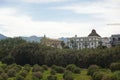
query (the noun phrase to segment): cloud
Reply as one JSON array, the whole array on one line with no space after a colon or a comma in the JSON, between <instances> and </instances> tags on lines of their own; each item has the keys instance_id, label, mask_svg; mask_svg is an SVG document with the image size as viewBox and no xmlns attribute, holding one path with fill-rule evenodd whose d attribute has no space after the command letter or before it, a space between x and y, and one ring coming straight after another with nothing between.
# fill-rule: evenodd
<instances>
[{"instance_id":1,"label":"cloud","mask_svg":"<svg viewBox=\"0 0 120 80\"><path fill-rule=\"evenodd\" d=\"M120 11L120 0L99 0L101 1L95 0L97 1L86 2L82 2L76 3L69 5L71 4L64 6L53 7L55 8L53 9L62 10L66 10L74 12L72 13L81 14L86 14L92 16L94 18L100 19L108 21L120 21L120 15L119 17Z\"/></svg>"},{"instance_id":2,"label":"cloud","mask_svg":"<svg viewBox=\"0 0 120 80\"><path fill-rule=\"evenodd\" d=\"M85 27L89 28L89 24L87 23L75 23L63 22L47 21L33 21L31 17L26 15L21 15L20 13L16 13L18 12L17 9L9 8L3 8L1 9L0 10L0 24L2 25L6 25L4 26L0 26L0 28L3 27L6 29L6 32L2 32L2 33L7 35L10 36L16 36L27 35L25 36L36 35L40 36L44 34L45 34L51 37L55 37L66 36L66 35L63 34L66 33L66 32L73 35L77 33L78 31L79 33L79 29L83 30L84 28L81 26L87 26ZM73 32L73 28L75 28L74 30ZM69 35L67 34L67 36L71 36Z\"/></svg>"},{"instance_id":3,"label":"cloud","mask_svg":"<svg viewBox=\"0 0 120 80\"><path fill-rule=\"evenodd\" d=\"M6 0L6 1L19 2L20 2L33 3L45 3L58 2L64 2L68 0Z\"/></svg>"},{"instance_id":4,"label":"cloud","mask_svg":"<svg viewBox=\"0 0 120 80\"><path fill-rule=\"evenodd\" d=\"M16 11L16 10L12 8L0 8L0 15L12 15L17 12Z\"/></svg>"},{"instance_id":5,"label":"cloud","mask_svg":"<svg viewBox=\"0 0 120 80\"><path fill-rule=\"evenodd\" d=\"M43 3L56 2L62 2L67 0L23 0L21 1L32 3Z\"/></svg>"},{"instance_id":6,"label":"cloud","mask_svg":"<svg viewBox=\"0 0 120 80\"><path fill-rule=\"evenodd\" d=\"M76 33L79 36L86 36L90 33L93 28L97 30L98 34L99 32L101 36L108 36L112 34L113 33L115 33L120 32L119 29L120 28L118 25L116 28L112 26L99 25L99 24L96 25L91 27L91 24L93 23L81 22L67 22L63 21L65 22L48 21L37 21L31 20L33 19L29 16L22 14L17 10L19 9L11 8L0 8L0 29L3 28L5 29L0 31L2 32L1 33L6 35L9 36L28 36L32 35L43 36L45 34L49 37L55 38L62 37L70 37L75 35Z\"/></svg>"}]
</instances>

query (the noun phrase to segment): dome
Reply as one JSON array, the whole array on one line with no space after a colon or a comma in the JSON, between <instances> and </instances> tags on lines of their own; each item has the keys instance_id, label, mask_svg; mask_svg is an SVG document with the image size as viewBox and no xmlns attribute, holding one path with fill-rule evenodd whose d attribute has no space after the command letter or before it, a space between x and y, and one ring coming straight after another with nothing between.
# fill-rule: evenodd
<instances>
[{"instance_id":1,"label":"dome","mask_svg":"<svg viewBox=\"0 0 120 80\"><path fill-rule=\"evenodd\" d=\"M102 37L98 34L97 34L95 29L91 30L93 31L87 36L95 36Z\"/></svg>"}]
</instances>

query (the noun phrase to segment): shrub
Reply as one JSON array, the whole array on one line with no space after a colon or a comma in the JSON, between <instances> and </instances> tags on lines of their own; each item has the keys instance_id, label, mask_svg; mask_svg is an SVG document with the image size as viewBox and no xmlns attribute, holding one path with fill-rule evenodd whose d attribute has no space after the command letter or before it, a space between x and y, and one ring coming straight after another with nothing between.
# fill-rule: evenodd
<instances>
[{"instance_id":1,"label":"shrub","mask_svg":"<svg viewBox=\"0 0 120 80\"><path fill-rule=\"evenodd\" d=\"M34 76L32 76L32 80L40 80L40 79Z\"/></svg>"},{"instance_id":2,"label":"shrub","mask_svg":"<svg viewBox=\"0 0 120 80\"><path fill-rule=\"evenodd\" d=\"M1 73L0 77L1 79L0 80L7 80L8 79L8 75L5 73Z\"/></svg>"},{"instance_id":3,"label":"shrub","mask_svg":"<svg viewBox=\"0 0 120 80\"><path fill-rule=\"evenodd\" d=\"M105 74L102 78L102 80L112 80L111 76L106 74L106 76Z\"/></svg>"},{"instance_id":4,"label":"shrub","mask_svg":"<svg viewBox=\"0 0 120 80\"><path fill-rule=\"evenodd\" d=\"M4 80L2 76L0 74L0 80Z\"/></svg>"},{"instance_id":5,"label":"shrub","mask_svg":"<svg viewBox=\"0 0 120 80\"><path fill-rule=\"evenodd\" d=\"M51 75L46 78L49 80L57 80L57 76L53 75Z\"/></svg>"},{"instance_id":6,"label":"shrub","mask_svg":"<svg viewBox=\"0 0 120 80\"><path fill-rule=\"evenodd\" d=\"M20 75L16 76L15 80L24 80L24 77Z\"/></svg>"},{"instance_id":7,"label":"shrub","mask_svg":"<svg viewBox=\"0 0 120 80\"><path fill-rule=\"evenodd\" d=\"M40 71L38 72L33 72L33 77L40 79L42 79L43 76L41 72Z\"/></svg>"},{"instance_id":8,"label":"shrub","mask_svg":"<svg viewBox=\"0 0 120 80\"><path fill-rule=\"evenodd\" d=\"M101 71L107 73L105 74L110 73L111 73L111 70L109 69L99 69L96 71Z\"/></svg>"},{"instance_id":9,"label":"shrub","mask_svg":"<svg viewBox=\"0 0 120 80\"><path fill-rule=\"evenodd\" d=\"M22 66L15 64L11 64L13 65L9 65L4 69L6 73L11 69L13 69L17 72L19 72L22 68Z\"/></svg>"},{"instance_id":10,"label":"shrub","mask_svg":"<svg viewBox=\"0 0 120 80\"><path fill-rule=\"evenodd\" d=\"M73 64L68 64L70 65L66 66L66 70L68 70L74 73L80 73L80 68Z\"/></svg>"},{"instance_id":11,"label":"shrub","mask_svg":"<svg viewBox=\"0 0 120 80\"><path fill-rule=\"evenodd\" d=\"M56 67L55 71L58 73L64 73L64 68L60 66L59 66L57 67Z\"/></svg>"},{"instance_id":12,"label":"shrub","mask_svg":"<svg viewBox=\"0 0 120 80\"><path fill-rule=\"evenodd\" d=\"M50 68L55 69L58 67L56 65L51 65L53 66Z\"/></svg>"},{"instance_id":13,"label":"shrub","mask_svg":"<svg viewBox=\"0 0 120 80\"><path fill-rule=\"evenodd\" d=\"M74 69L74 73L78 73L79 74L80 73L80 69L81 68L77 67Z\"/></svg>"},{"instance_id":14,"label":"shrub","mask_svg":"<svg viewBox=\"0 0 120 80\"><path fill-rule=\"evenodd\" d=\"M87 74L92 76L94 72L96 72L99 68L99 66L95 65L91 65L88 69L88 70Z\"/></svg>"},{"instance_id":15,"label":"shrub","mask_svg":"<svg viewBox=\"0 0 120 80\"><path fill-rule=\"evenodd\" d=\"M68 70L72 72L74 72L74 71L76 67L77 66L73 64L69 64L66 68L66 70Z\"/></svg>"},{"instance_id":16,"label":"shrub","mask_svg":"<svg viewBox=\"0 0 120 80\"><path fill-rule=\"evenodd\" d=\"M1 74L1 73L5 72L4 71L0 66L0 76Z\"/></svg>"},{"instance_id":17,"label":"shrub","mask_svg":"<svg viewBox=\"0 0 120 80\"><path fill-rule=\"evenodd\" d=\"M50 75L55 75L56 73L57 72L53 69L51 69L50 73L52 74Z\"/></svg>"},{"instance_id":18,"label":"shrub","mask_svg":"<svg viewBox=\"0 0 120 80\"><path fill-rule=\"evenodd\" d=\"M36 72L41 71L39 72L44 72L44 69L38 65L37 64L33 66L32 72Z\"/></svg>"},{"instance_id":19,"label":"shrub","mask_svg":"<svg viewBox=\"0 0 120 80\"><path fill-rule=\"evenodd\" d=\"M16 70L12 69L10 69L9 71L8 69L7 75L10 77L14 77L16 73Z\"/></svg>"},{"instance_id":20,"label":"shrub","mask_svg":"<svg viewBox=\"0 0 120 80\"><path fill-rule=\"evenodd\" d=\"M120 71L115 71L117 72L114 72L112 76L112 80L120 80Z\"/></svg>"},{"instance_id":21,"label":"shrub","mask_svg":"<svg viewBox=\"0 0 120 80\"><path fill-rule=\"evenodd\" d=\"M54 69L57 73L64 73L64 69L65 70L63 67L54 65L50 68Z\"/></svg>"},{"instance_id":22,"label":"shrub","mask_svg":"<svg viewBox=\"0 0 120 80\"><path fill-rule=\"evenodd\" d=\"M111 71L115 71L120 70L120 63L111 63L110 67Z\"/></svg>"},{"instance_id":23,"label":"shrub","mask_svg":"<svg viewBox=\"0 0 120 80\"><path fill-rule=\"evenodd\" d=\"M0 67L3 69L4 69L8 66L7 65L2 63L1 61L0 63Z\"/></svg>"},{"instance_id":24,"label":"shrub","mask_svg":"<svg viewBox=\"0 0 120 80\"><path fill-rule=\"evenodd\" d=\"M14 64L9 65L9 68L12 68L18 65L16 63L12 63Z\"/></svg>"},{"instance_id":25,"label":"shrub","mask_svg":"<svg viewBox=\"0 0 120 80\"><path fill-rule=\"evenodd\" d=\"M70 71L65 71L65 73L63 75L63 79L66 80L74 80L74 78L72 76L72 72Z\"/></svg>"},{"instance_id":26,"label":"shrub","mask_svg":"<svg viewBox=\"0 0 120 80\"><path fill-rule=\"evenodd\" d=\"M17 71L15 72L18 72L23 68L19 65L16 65L13 69Z\"/></svg>"},{"instance_id":27,"label":"shrub","mask_svg":"<svg viewBox=\"0 0 120 80\"><path fill-rule=\"evenodd\" d=\"M93 77L92 75L93 80L101 80L105 74L104 72L100 71L96 72L94 72Z\"/></svg>"},{"instance_id":28,"label":"shrub","mask_svg":"<svg viewBox=\"0 0 120 80\"><path fill-rule=\"evenodd\" d=\"M42 67L44 70L48 70L48 66L46 65L42 65Z\"/></svg>"},{"instance_id":29,"label":"shrub","mask_svg":"<svg viewBox=\"0 0 120 80\"><path fill-rule=\"evenodd\" d=\"M28 71L24 70L23 69L20 73L20 74L22 77L26 77L28 73Z\"/></svg>"},{"instance_id":30,"label":"shrub","mask_svg":"<svg viewBox=\"0 0 120 80\"><path fill-rule=\"evenodd\" d=\"M13 68L17 66L18 65L14 63L14 64L9 65L5 68L5 72L8 72L8 70L13 69L15 69Z\"/></svg>"},{"instance_id":31,"label":"shrub","mask_svg":"<svg viewBox=\"0 0 120 80\"><path fill-rule=\"evenodd\" d=\"M24 68L23 69L29 72L31 70L31 66L28 64L24 65Z\"/></svg>"}]
</instances>

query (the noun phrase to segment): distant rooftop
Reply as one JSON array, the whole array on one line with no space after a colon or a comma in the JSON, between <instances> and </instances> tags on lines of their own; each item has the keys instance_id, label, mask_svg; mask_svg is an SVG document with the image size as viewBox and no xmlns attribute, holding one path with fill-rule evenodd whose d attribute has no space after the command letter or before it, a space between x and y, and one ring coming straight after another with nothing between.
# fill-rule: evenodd
<instances>
[{"instance_id":1,"label":"distant rooftop","mask_svg":"<svg viewBox=\"0 0 120 80\"><path fill-rule=\"evenodd\" d=\"M120 36L120 34L115 34L111 35L112 37L116 37Z\"/></svg>"},{"instance_id":2,"label":"distant rooftop","mask_svg":"<svg viewBox=\"0 0 120 80\"><path fill-rule=\"evenodd\" d=\"M102 37L98 34L97 34L95 29L94 28L88 36L95 36Z\"/></svg>"}]
</instances>

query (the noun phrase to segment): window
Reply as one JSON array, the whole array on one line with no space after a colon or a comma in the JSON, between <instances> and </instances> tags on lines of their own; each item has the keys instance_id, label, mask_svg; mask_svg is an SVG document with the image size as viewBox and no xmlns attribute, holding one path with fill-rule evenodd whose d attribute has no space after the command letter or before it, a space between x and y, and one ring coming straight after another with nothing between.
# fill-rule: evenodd
<instances>
[{"instance_id":1,"label":"window","mask_svg":"<svg viewBox=\"0 0 120 80\"><path fill-rule=\"evenodd\" d=\"M93 42L90 44L93 45Z\"/></svg>"},{"instance_id":2,"label":"window","mask_svg":"<svg viewBox=\"0 0 120 80\"><path fill-rule=\"evenodd\" d=\"M98 40L98 38L95 39Z\"/></svg>"},{"instance_id":3,"label":"window","mask_svg":"<svg viewBox=\"0 0 120 80\"><path fill-rule=\"evenodd\" d=\"M118 41L120 41L120 37L119 36Z\"/></svg>"},{"instance_id":4,"label":"window","mask_svg":"<svg viewBox=\"0 0 120 80\"><path fill-rule=\"evenodd\" d=\"M79 46L81 46L81 43L79 43Z\"/></svg>"},{"instance_id":5,"label":"window","mask_svg":"<svg viewBox=\"0 0 120 80\"><path fill-rule=\"evenodd\" d=\"M89 38L89 41L91 41L91 38Z\"/></svg>"},{"instance_id":6,"label":"window","mask_svg":"<svg viewBox=\"0 0 120 80\"><path fill-rule=\"evenodd\" d=\"M95 38L92 39L95 40Z\"/></svg>"},{"instance_id":7,"label":"window","mask_svg":"<svg viewBox=\"0 0 120 80\"><path fill-rule=\"evenodd\" d=\"M115 38L113 38L113 41L115 41Z\"/></svg>"},{"instance_id":8,"label":"window","mask_svg":"<svg viewBox=\"0 0 120 80\"><path fill-rule=\"evenodd\" d=\"M80 40L83 41L83 39Z\"/></svg>"},{"instance_id":9,"label":"window","mask_svg":"<svg viewBox=\"0 0 120 80\"><path fill-rule=\"evenodd\" d=\"M79 41L79 39L75 40L78 41Z\"/></svg>"}]
</instances>

